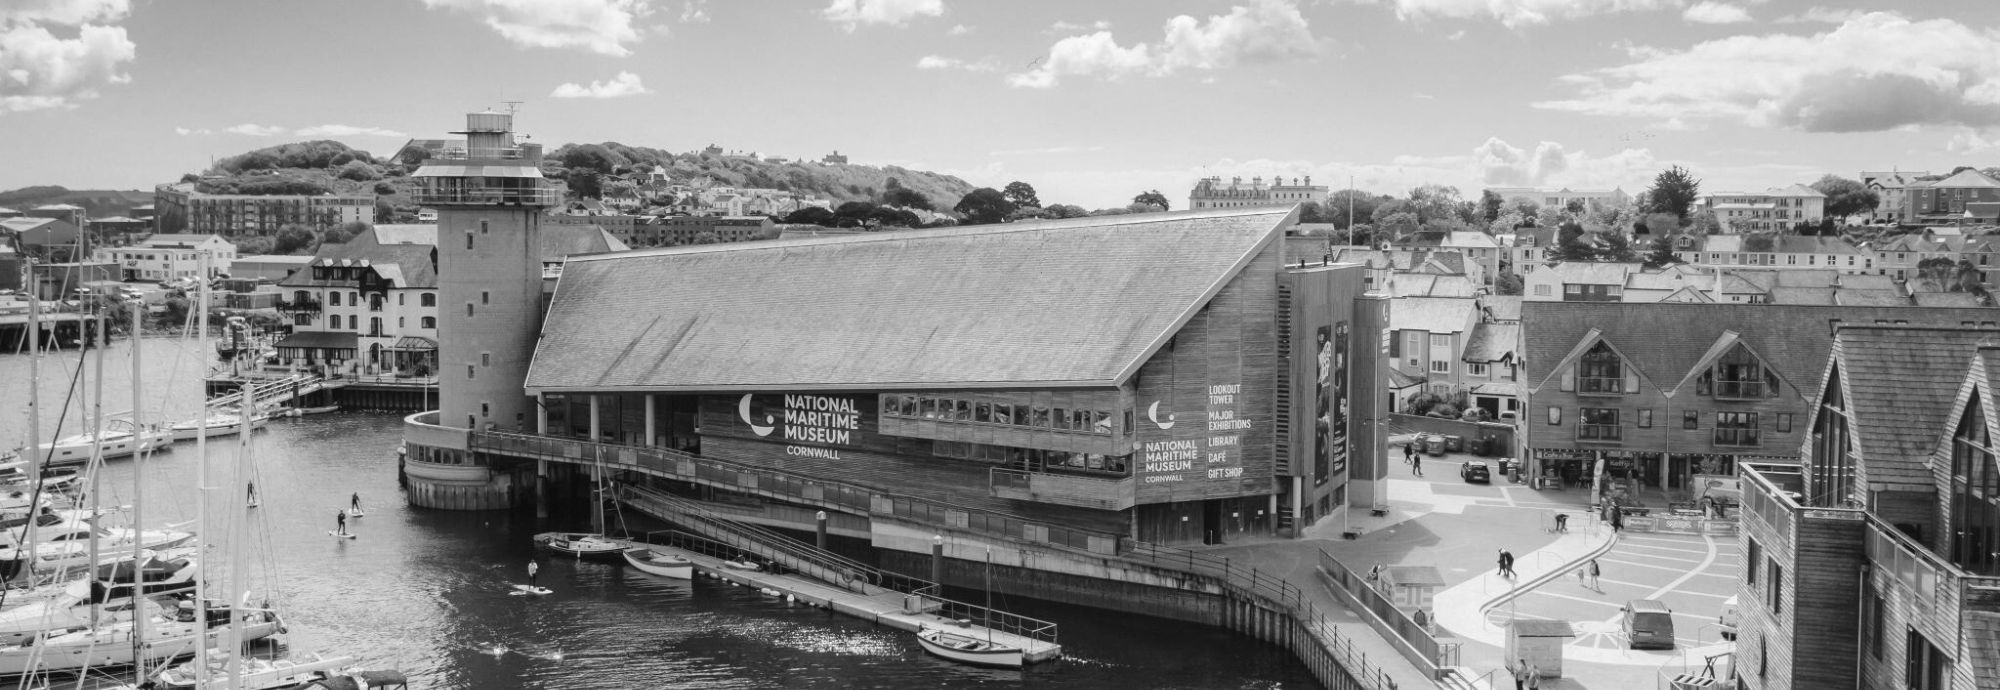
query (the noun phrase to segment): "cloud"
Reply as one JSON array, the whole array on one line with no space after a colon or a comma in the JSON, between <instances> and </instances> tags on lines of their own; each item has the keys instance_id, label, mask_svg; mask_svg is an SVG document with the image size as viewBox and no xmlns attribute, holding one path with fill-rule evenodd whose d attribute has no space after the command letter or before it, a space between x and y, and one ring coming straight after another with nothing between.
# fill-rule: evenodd
<instances>
[{"instance_id":1,"label":"cloud","mask_svg":"<svg viewBox=\"0 0 2000 690\"><path fill-rule=\"evenodd\" d=\"M213 133L212 130L205 128L190 128L176 126L174 130L176 134L181 136L208 135Z\"/></svg>"},{"instance_id":2,"label":"cloud","mask_svg":"<svg viewBox=\"0 0 2000 690\"><path fill-rule=\"evenodd\" d=\"M1462 39L1467 35L1467 31L1463 29L1460 29L1446 36L1446 39L1452 41L1457 41Z\"/></svg>"},{"instance_id":3,"label":"cloud","mask_svg":"<svg viewBox=\"0 0 2000 690\"><path fill-rule=\"evenodd\" d=\"M1046 32L1051 33L1065 33L1088 30L1102 31L1110 29L1112 25L1109 20L1097 20L1088 24L1076 23L1058 20Z\"/></svg>"},{"instance_id":4,"label":"cloud","mask_svg":"<svg viewBox=\"0 0 2000 690\"><path fill-rule=\"evenodd\" d=\"M946 33L951 36L958 36L968 34L974 29L963 24L957 24L948 29Z\"/></svg>"},{"instance_id":5,"label":"cloud","mask_svg":"<svg viewBox=\"0 0 2000 690\"><path fill-rule=\"evenodd\" d=\"M249 136L273 136L286 133L287 129L283 127L262 125L251 123L245 123L223 128L225 132Z\"/></svg>"},{"instance_id":6,"label":"cloud","mask_svg":"<svg viewBox=\"0 0 2000 690\"><path fill-rule=\"evenodd\" d=\"M1725 3L1704 0L1686 9L1682 15L1684 20L1692 23L1711 24L1726 24L1750 22L1752 18L1745 8Z\"/></svg>"},{"instance_id":7,"label":"cloud","mask_svg":"<svg viewBox=\"0 0 2000 690\"><path fill-rule=\"evenodd\" d=\"M694 24L707 23L711 20L708 11L708 0L688 0L684 3L680 18L680 24Z\"/></svg>"},{"instance_id":8,"label":"cloud","mask_svg":"<svg viewBox=\"0 0 2000 690\"><path fill-rule=\"evenodd\" d=\"M973 72L991 72L999 69L998 64L990 58L974 62L969 62L964 60L934 55L926 55L917 61L917 68L927 70L959 70Z\"/></svg>"},{"instance_id":9,"label":"cloud","mask_svg":"<svg viewBox=\"0 0 2000 690\"><path fill-rule=\"evenodd\" d=\"M1406 21L1418 21L1434 18L1464 19L1491 18L1510 28L1546 24L1559 20L1566 20L1604 14L1653 11L1665 9L1676 9L1684 5L1683 0L1388 0L1395 8L1398 17ZM1351 0L1360 4L1375 4L1376 0Z\"/></svg>"},{"instance_id":10,"label":"cloud","mask_svg":"<svg viewBox=\"0 0 2000 690\"><path fill-rule=\"evenodd\" d=\"M1050 88L1066 77L1096 77L1110 80L1133 75L1167 76L1184 70L1218 70L1241 64L1261 64L1316 56L1321 51L1298 7L1289 0L1255 0L1248 6L1233 6L1228 14L1211 16L1204 22L1183 14L1166 21L1162 40L1153 46L1143 43L1120 47L1109 30L1065 38L1052 45L1048 56L1027 72L1009 75L1007 83L1020 88Z\"/></svg>"},{"instance_id":11,"label":"cloud","mask_svg":"<svg viewBox=\"0 0 2000 690\"><path fill-rule=\"evenodd\" d=\"M1101 151L1105 147L1101 145L1093 145L1091 146L1062 146L1016 149L1007 149L990 151L988 155L997 157L1010 156L1061 155Z\"/></svg>"},{"instance_id":12,"label":"cloud","mask_svg":"<svg viewBox=\"0 0 2000 690\"><path fill-rule=\"evenodd\" d=\"M1966 154L1983 153L2000 147L2000 135L1989 139L1977 130L1966 129L1952 135L1946 145L1947 150L1955 154Z\"/></svg>"},{"instance_id":13,"label":"cloud","mask_svg":"<svg viewBox=\"0 0 2000 690\"><path fill-rule=\"evenodd\" d=\"M1972 28L1948 18L1914 22L1889 13L1872 13L1852 19L1826 33L1811 36L1745 35L1701 43L1680 51L1632 48L1633 62L1560 78L1579 92L1576 98L1535 103L1535 107L1594 115L1638 117L1664 121L1735 120L1755 126L1815 132L1863 132L1924 125L1983 127L2000 125L2000 32Z\"/></svg>"},{"instance_id":14,"label":"cloud","mask_svg":"<svg viewBox=\"0 0 2000 690\"><path fill-rule=\"evenodd\" d=\"M608 81L593 81L587 86L576 83L564 83L555 88L550 95L556 98L582 98L605 99L633 96L651 92L641 82L640 77L634 73L622 71Z\"/></svg>"},{"instance_id":15,"label":"cloud","mask_svg":"<svg viewBox=\"0 0 2000 690\"><path fill-rule=\"evenodd\" d=\"M1799 14L1783 16L1774 21L1778 23L1816 23L1843 24L1868 13L1867 11L1855 9L1836 9L1821 7L1813 7Z\"/></svg>"},{"instance_id":16,"label":"cloud","mask_svg":"<svg viewBox=\"0 0 2000 690\"><path fill-rule=\"evenodd\" d=\"M403 138L409 135L398 131L377 127L369 127L338 124L326 124L296 129L293 134L300 136L324 137L373 136L396 138Z\"/></svg>"},{"instance_id":17,"label":"cloud","mask_svg":"<svg viewBox=\"0 0 2000 690\"><path fill-rule=\"evenodd\" d=\"M819 13L824 19L840 25L850 33L863 24L901 26L914 18L926 16L932 17L941 16L944 11L942 0L834 0Z\"/></svg>"},{"instance_id":18,"label":"cloud","mask_svg":"<svg viewBox=\"0 0 2000 690\"><path fill-rule=\"evenodd\" d=\"M637 20L652 12L647 0L421 0L427 8L440 8L476 14L490 28L512 43L527 47L578 49L605 55L626 57L631 51L626 45L640 41L640 31L636 25Z\"/></svg>"},{"instance_id":19,"label":"cloud","mask_svg":"<svg viewBox=\"0 0 2000 690\"><path fill-rule=\"evenodd\" d=\"M74 38L59 38L42 25L16 22L0 24L0 113L75 107L77 101L96 98L101 85L128 83L131 77L120 70L136 58L136 46L128 37L124 27L84 24L79 27ZM74 10L55 18L103 17L103 11ZM6 12L37 12L39 5L30 5ZM25 16L53 15L56 10L49 10Z\"/></svg>"},{"instance_id":20,"label":"cloud","mask_svg":"<svg viewBox=\"0 0 2000 690\"><path fill-rule=\"evenodd\" d=\"M130 12L129 0L9 0L4 5L0 5L0 25L44 23L68 26L119 21L126 17Z\"/></svg>"}]
</instances>

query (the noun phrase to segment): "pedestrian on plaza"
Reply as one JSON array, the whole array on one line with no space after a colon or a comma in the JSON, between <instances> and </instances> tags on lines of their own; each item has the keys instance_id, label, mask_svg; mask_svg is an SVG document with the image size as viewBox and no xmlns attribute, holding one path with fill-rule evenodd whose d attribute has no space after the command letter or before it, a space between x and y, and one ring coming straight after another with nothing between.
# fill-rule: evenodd
<instances>
[{"instance_id":1,"label":"pedestrian on plaza","mask_svg":"<svg viewBox=\"0 0 2000 690\"><path fill-rule=\"evenodd\" d=\"M1624 523L1624 519L1622 515L1622 510L1614 505L1611 515L1611 524L1615 532L1621 532Z\"/></svg>"},{"instance_id":2,"label":"pedestrian on plaza","mask_svg":"<svg viewBox=\"0 0 2000 690\"><path fill-rule=\"evenodd\" d=\"M1422 455L1414 455L1411 459L1411 468L1414 476L1423 477Z\"/></svg>"},{"instance_id":3,"label":"pedestrian on plaza","mask_svg":"<svg viewBox=\"0 0 2000 690\"><path fill-rule=\"evenodd\" d=\"M1419 628L1428 631L1428 617L1424 610L1420 608L1413 615L1414 621Z\"/></svg>"},{"instance_id":4,"label":"pedestrian on plaza","mask_svg":"<svg viewBox=\"0 0 2000 690\"><path fill-rule=\"evenodd\" d=\"M1600 589L1598 582L1600 574L1600 569L1596 559L1592 557L1587 566L1592 589Z\"/></svg>"},{"instance_id":5,"label":"pedestrian on plaza","mask_svg":"<svg viewBox=\"0 0 2000 690\"><path fill-rule=\"evenodd\" d=\"M1567 513L1559 513L1555 515L1556 532L1567 532L1567 528L1566 524L1568 519Z\"/></svg>"},{"instance_id":6,"label":"pedestrian on plaza","mask_svg":"<svg viewBox=\"0 0 2000 690\"><path fill-rule=\"evenodd\" d=\"M1512 668L1516 690L1526 690L1529 674L1529 667L1527 663L1524 659L1518 658Z\"/></svg>"},{"instance_id":7,"label":"pedestrian on plaza","mask_svg":"<svg viewBox=\"0 0 2000 690\"><path fill-rule=\"evenodd\" d=\"M1499 550L1498 557L1499 572L1504 577L1511 578L1515 577L1515 573L1513 569L1514 556L1504 548Z\"/></svg>"},{"instance_id":8,"label":"pedestrian on plaza","mask_svg":"<svg viewBox=\"0 0 2000 690\"><path fill-rule=\"evenodd\" d=\"M1538 666L1531 663L1528 667L1527 690L1538 690L1540 686L1540 674Z\"/></svg>"},{"instance_id":9,"label":"pedestrian on plaza","mask_svg":"<svg viewBox=\"0 0 2000 690\"><path fill-rule=\"evenodd\" d=\"M1413 440L1403 445L1403 453L1405 458L1406 464L1414 464L1414 460L1416 453L1414 447L1415 441Z\"/></svg>"}]
</instances>

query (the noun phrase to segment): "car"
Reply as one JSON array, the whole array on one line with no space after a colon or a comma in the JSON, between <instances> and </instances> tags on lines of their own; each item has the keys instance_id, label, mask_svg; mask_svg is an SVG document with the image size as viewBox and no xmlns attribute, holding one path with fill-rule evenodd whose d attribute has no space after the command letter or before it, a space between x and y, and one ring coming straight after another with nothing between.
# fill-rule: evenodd
<instances>
[{"instance_id":1,"label":"car","mask_svg":"<svg viewBox=\"0 0 2000 690\"><path fill-rule=\"evenodd\" d=\"M1491 483L1491 471L1484 460L1470 460L1461 465L1460 474L1462 479L1467 482Z\"/></svg>"},{"instance_id":2,"label":"car","mask_svg":"<svg viewBox=\"0 0 2000 690\"><path fill-rule=\"evenodd\" d=\"M1651 599L1637 599L1626 602L1621 608L1621 630L1626 635L1629 649L1655 648L1660 649L1674 649L1676 644L1671 610L1659 601Z\"/></svg>"},{"instance_id":3,"label":"car","mask_svg":"<svg viewBox=\"0 0 2000 690\"><path fill-rule=\"evenodd\" d=\"M1724 602L1718 620L1723 640L1734 641L1737 637L1737 631L1740 618L1737 596L1732 595Z\"/></svg>"}]
</instances>

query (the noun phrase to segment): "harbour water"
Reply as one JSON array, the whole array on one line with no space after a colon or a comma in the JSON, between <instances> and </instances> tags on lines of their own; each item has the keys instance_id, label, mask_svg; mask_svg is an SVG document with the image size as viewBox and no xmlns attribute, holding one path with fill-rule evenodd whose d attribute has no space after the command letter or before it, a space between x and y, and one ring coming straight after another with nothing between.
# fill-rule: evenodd
<instances>
[{"instance_id":1,"label":"harbour water","mask_svg":"<svg viewBox=\"0 0 2000 690\"><path fill-rule=\"evenodd\" d=\"M510 583L523 581L533 533L572 526L537 522L530 513L461 513L410 509L398 493L395 456L401 416L393 413L342 413L272 421L253 443L260 507L246 510L252 543L275 568L263 579L287 615L289 646L296 651L354 655L374 666L399 668L410 675L413 688L938 688L979 687L1109 688L1313 688L1307 669L1281 650L1215 628L1015 598L995 601L1001 609L1058 622L1067 658L1020 672L978 670L925 656L908 634L709 580L668 582L619 566L547 558L538 580L555 591L547 597L511 596ZM190 419L198 408L200 380L215 357L207 344L157 338L143 340L146 417ZM193 521L198 457L189 441L145 461L148 525ZM27 358L0 354L0 447L17 447L26 437ZM71 350L44 358L44 441L49 437L79 355ZM107 349L106 411L130 409L129 340ZM109 461L100 498L105 504L130 504L135 482L132 459ZM335 514L357 492L369 514L350 523L358 539L330 539ZM210 501L236 511L243 503L239 488L215 482ZM237 441L211 438L211 456L218 467L235 455ZM72 414L63 433L79 430Z\"/></svg>"}]
</instances>

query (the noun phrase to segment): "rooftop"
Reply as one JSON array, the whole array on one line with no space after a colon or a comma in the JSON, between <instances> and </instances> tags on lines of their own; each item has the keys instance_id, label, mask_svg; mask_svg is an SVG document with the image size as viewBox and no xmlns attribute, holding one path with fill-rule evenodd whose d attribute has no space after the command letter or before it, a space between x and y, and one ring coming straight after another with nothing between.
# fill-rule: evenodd
<instances>
[{"instance_id":1,"label":"rooftop","mask_svg":"<svg viewBox=\"0 0 2000 690\"><path fill-rule=\"evenodd\" d=\"M1862 474L1872 490L1893 487L1929 491L1934 482L1927 464L1945 427L1949 413L1973 355L1980 344L2000 338L2000 329L1988 328L1857 325L1838 328L1829 347L1838 364L1855 439L1864 457Z\"/></svg>"},{"instance_id":2,"label":"rooftop","mask_svg":"<svg viewBox=\"0 0 2000 690\"><path fill-rule=\"evenodd\" d=\"M1113 386L1126 379L1256 257L1267 257L1276 271L1276 242L1294 209L1275 208L1131 215L643 250L570 259L553 300L526 384L532 390L610 389L703 391ZM703 300L660 299L661 294L698 294Z\"/></svg>"},{"instance_id":3,"label":"rooftop","mask_svg":"<svg viewBox=\"0 0 2000 690\"><path fill-rule=\"evenodd\" d=\"M1464 331L1474 323L1473 317L1477 304L1474 299L1446 297L1402 297L1391 300L1389 326L1396 330L1415 330L1433 333L1452 333Z\"/></svg>"}]
</instances>

